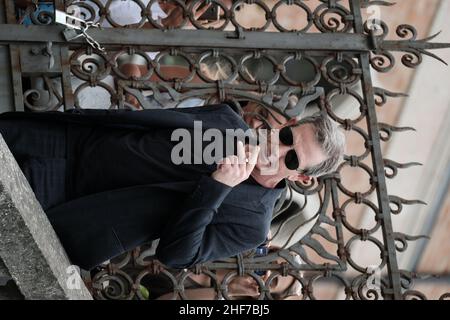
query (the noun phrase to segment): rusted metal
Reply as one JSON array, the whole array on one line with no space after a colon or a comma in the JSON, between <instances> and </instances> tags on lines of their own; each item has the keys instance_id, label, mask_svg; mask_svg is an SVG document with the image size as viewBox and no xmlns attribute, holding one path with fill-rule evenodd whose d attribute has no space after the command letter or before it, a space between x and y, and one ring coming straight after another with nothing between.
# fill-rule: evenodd
<instances>
[{"instance_id":1,"label":"rusted metal","mask_svg":"<svg viewBox=\"0 0 450 320\"><path fill-rule=\"evenodd\" d=\"M402 164L383 158L380 142L388 141L395 132L414 129L406 127L401 128L378 122L376 108L385 104L389 98L405 96L372 86L371 71L389 72L397 62L392 53L402 52L401 63L407 67L415 67L422 62L423 54L438 59L430 50L449 47L450 45L430 42L434 37L418 40L416 30L411 25L401 25L395 31L400 40L385 40L390 29L380 20L380 31L374 31L362 17L361 9L370 5L393 6L390 1L348 0L321 0L317 7L301 0L277 1L271 9L262 0L225 2L218 0L209 1L218 7L219 24L208 28L196 15L197 6L206 1L170 1L183 12L177 25L166 25L163 19L153 19L151 7L159 1L133 0L136 10L141 10L138 22L125 26L120 24L112 13L112 1L79 2L56 0L55 7L60 10L80 6L86 20L103 25L103 30L89 30L89 35L106 48L104 52L93 49L81 37L68 42L62 33L64 26L45 25L47 20L36 17L32 20L35 25L27 27L18 24L10 1L6 0L8 23L0 28L0 43L10 46L16 110L39 111L91 107L92 97L100 99L103 105L94 107L135 109L179 107L195 98L205 104L223 100L234 101L244 116L243 103L252 101L262 105L262 118L277 113L290 117L302 117L304 112L314 108L336 121L345 130L360 137L363 152L346 155L336 172L306 183L289 183L273 214L272 239L280 238L279 245L266 256L258 256L255 249L233 257L198 265L188 270L170 270L153 258L155 243L147 243L103 265L90 281L97 299L147 299L145 291L159 292L151 277L168 282L166 292L170 298L188 298L193 279L201 277L206 286L215 292L216 298L234 299L236 281L253 281L257 288L254 299L281 299L290 293L277 294L274 289L280 279L290 279L292 294L304 299L318 299L317 283L331 281L338 284L341 297L348 299L389 299L426 298L412 287L414 275L398 268L397 253L406 250L408 241L419 239L393 230L391 214L400 214L403 204L418 204L422 202L389 195L385 178L395 178L398 168L407 168L418 163ZM27 64L18 60L18 53L28 47L43 45L50 40L58 49L57 70L45 70L40 64L38 75L42 77L51 98L45 106L26 99L36 89L23 87L22 79L31 76L23 72ZM355 242L369 243L380 251L380 263L376 266L383 275L377 289L370 288L369 283L374 271L353 257L352 247ZM305 25L299 30L288 29L280 19L279 8L286 5L294 6L305 14ZM262 25L251 27L242 24L237 15L247 5L256 5L264 14L265 20ZM352 224L349 213L352 205L364 206L373 217L373 225L365 229ZM347 168L362 171L368 178L369 188L354 190L344 182ZM341 118L335 103L341 96L356 100L359 113L354 119ZM121 71L121 64L136 60L142 67L140 76L129 77ZM177 74L168 72L169 67L177 67ZM270 24L275 28L269 33Z\"/></svg>"}]
</instances>

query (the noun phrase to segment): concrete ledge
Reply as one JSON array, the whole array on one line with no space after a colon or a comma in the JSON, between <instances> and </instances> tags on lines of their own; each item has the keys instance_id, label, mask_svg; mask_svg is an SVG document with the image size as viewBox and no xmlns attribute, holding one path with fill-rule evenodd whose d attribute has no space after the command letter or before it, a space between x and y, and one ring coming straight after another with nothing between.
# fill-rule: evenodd
<instances>
[{"instance_id":1,"label":"concrete ledge","mask_svg":"<svg viewBox=\"0 0 450 320\"><path fill-rule=\"evenodd\" d=\"M12 278L26 299L93 299L78 274L74 272L61 244L21 170L10 151L2 136L0 134L0 257Z\"/></svg>"},{"instance_id":2,"label":"concrete ledge","mask_svg":"<svg viewBox=\"0 0 450 320\"><path fill-rule=\"evenodd\" d=\"M11 277L8 270L1 259L0 260L0 286L1 286L5 285L8 280L12 278Z\"/></svg>"}]
</instances>

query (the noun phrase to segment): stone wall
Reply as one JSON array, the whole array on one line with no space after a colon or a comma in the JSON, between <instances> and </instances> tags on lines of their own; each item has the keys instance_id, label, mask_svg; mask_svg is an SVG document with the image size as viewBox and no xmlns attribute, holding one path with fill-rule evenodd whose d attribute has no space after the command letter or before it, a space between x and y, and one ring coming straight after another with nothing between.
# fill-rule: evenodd
<instances>
[{"instance_id":1,"label":"stone wall","mask_svg":"<svg viewBox=\"0 0 450 320\"><path fill-rule=\"evenodd\" d=\"M78 274L74 273L68 258L61 244L21 170L0 134L0 261L4 261L0 266L0 272L5 278L9 274L26 299L93 299Z\"/></svg>"}]
</instances>

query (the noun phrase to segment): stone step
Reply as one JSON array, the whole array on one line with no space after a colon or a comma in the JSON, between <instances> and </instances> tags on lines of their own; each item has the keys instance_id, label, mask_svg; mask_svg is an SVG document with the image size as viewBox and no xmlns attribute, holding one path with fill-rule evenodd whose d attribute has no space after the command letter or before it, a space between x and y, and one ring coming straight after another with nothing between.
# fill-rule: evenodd
<instances>
[{"instance_id":1,"label":"stone step","mask_svg":"<svg viewBox=\"0 0 450 320\"><path fill-rule=\"evenodd\" d=\"M1 135L0 136L0 258L6 267L0 267L1 272L5 275L7 270L26 299L61 299L66 300L93 299L78 274L73 272L73 268L58 238L15 159ZM74 289L73 283L77 284Z\"/></svg>"}]
</instances>

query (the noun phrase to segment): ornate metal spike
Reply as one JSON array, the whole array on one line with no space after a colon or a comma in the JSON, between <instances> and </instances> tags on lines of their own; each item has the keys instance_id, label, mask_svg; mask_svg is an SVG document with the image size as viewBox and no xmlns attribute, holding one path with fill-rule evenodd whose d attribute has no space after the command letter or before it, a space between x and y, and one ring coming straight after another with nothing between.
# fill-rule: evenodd
<instances>
[{"instance_id":1,"label":"ornate metal spike","mask_svg":"<svg viewBox=\"0 0 450 320\"><path fill-rule=\"evenodd\" d=\"M379 128L382 129L387 129L393 132L413 131L416 131L416 129L412 127L399 127L391 125L384 123L379 123Z\"/></svg>"},{"instance_id":2,"label":"ornate metal spike","mask_svg":"<svg viewBox=\"0 0 450 320\"><path fill-rule=\"evenodd\" d=\"M393 59L391 52L405 52L401 59L402 63L407 67L414 68L421 64L422 60L422 55L427 55L447 65L447 63L442 59L428 50L450 48L450 43L434 43L428 42L440 35L440 32L423 39L417 39L417 31L412 25L403 24L396 27L396 34L404 40L385 40L388 32L388 27L383 27L383 34L379 36L374 36L374 30L370 30L371 35L375 38L373 42L375 47L374 53L378 56L377 60L378 66L372 62L372 64L377 71L385 72L390 70L395 63L395 59ZM390 64L380 69L380 57L389 57ZM382 62L386 62L385 58Z\"/></svg>"},{"instance_id":3,"label":"ornate metal spike","mask_svg":"<svg viewBox=\"0 0 450 320\"><path fill-rule=\"evenodd\" d=\"M400 97L408 97L408 94L395 92L392 92L382 88L376 87L374 87L374 92L375 96L380 98L380 100L375 99L375 104L378 106L383 106L387 101L387 97L391 97L395 98Z\"/></svg>"},{"instance_id":4,"label":"ornate metal spike","mask_svg":"<svg viewBox=\"0 0 450 320\"><path fill-rule=\"evenodd\" d=\"M320 225L317 224L313 227L312 232L319 235L320 235L327 240L333 243L338 243L338 241L332 237L328 231L320 226Z\"/></svg>"},{"instance_id":5,"label":"ornate metal spike","mask_svg":"<svg viewBox=\"0 0 450 320\"><path fill-rule=\"evenodd\" d=\"M300 241L300 243L309 247L314 250L317 254L326 259L331 260L337 263L341 262L340 261L339 258L336 257L332 255L324 248L320 242L314 239L310 236L307 236Z\"/></svg>"},{"instance_id":6,"label":"ornate metal spike","mask_svg":"<svg viewBox=\"0 0 450 320\"><path fill-rule=\"evenodd\" d=\"M395 247L398 252L403 252L407 249L408 245L407 241L414 241L420 239L430 239L430 237L426 235L411 236L403 233L398 232L394 232L394 239L396 242L400 242L401 246L400 246L396 243Z\"/></svg>"},{"instance_id":7,"label":"ornate metal spike","mask_svg":"<svg viewBox=\"0 0 450 320\"><path fill-rule=\"evenodd\" d=\"M368 8L368 7L373 5L382 6L392 6L396 4L396 2L391 2L384 0L371 0L373 1L367 0L362 0L361 4L361 8Z\"/></svg>"},{"instance_id":8,"label":"ornate metal spike","mask_svg":"<svg viewBox=\"0 0 450 320\"><path fill-rule=\"evenodd\" d=\"M402 279L403 278L406 278L410 280L417 279L423 279L436 278L440 278L440 276L438 275L429 274L425 273L420 273L404 270L400 270Z\"/></svg>"},{"instance_id":9,"label":"ornate metal spike","mask_svg":"<svg viewBox=\"0 0 450 320\"><path fill-rule=\"evenodd\" d=\"M391 195L389 197L389 202L393 204L397 207L397 209L393 209L390 205L391 213L393 214L397 214L401 213L404 204L405 205L410 205L419 204L426 205L428 204L421 200L407 200L397 196Z\"/></svg>"},{"instance_id":10,"label":"ornate metal spike","mask_svg":"<svg viewBox=\"0 0 450 320\"><path fill-rule=\"evenodd\" d=\"M416 50L424 55L430 56L430 57L434 58L439 61L446 65L448 65L448 63L438 56L432 53L422 49L420 49Z\"/></svg>"},{"instance_id":11,"label":"ornate metal spike","mask_svg":"<svg viewBox=\"0 0 450 320\"><path fill-rule=\"evenodd\" d=\"M389 169L392 170L392 173L389 173L385 171L385 176L392 179L393 178L397 175L398 171L398 169L402 169L407 168L414 166L421 166L422 164L418 162L414 162L404 163L402 164L389 159L384 159L384 166Z\"/></svg>"},{"instance_id":12,"label":"ornate metal spike","mask_svg":"<svg viewBox=\"0 0 450 320\"><path fill-rule=\"evenodd\" d=\"M429 51L437 49L450 48L450 43L434 43L428 42L440 34L440 32L423 39L417 39L417 31L413 26L406 24L399 25L396 29L396 34L403 40L385 40L389 33L389 28L383 21L371 19L367 21L364 26L364 30L370 37L371 43L373 47L372 52L373 54L370 60L372 67L379 72L388 72L394 67L396 60L392 53L395 52L405 52L401 59L402 64L410 68L415 68L423 62L422 55L426 55L438 60L445 64L447 64L444 60Z\"/></svg>"},{"instance_id":13,"label":"ornate metal spike","mask_svg":"<svg viewBox=\"0 0 450 320\"><path fill-rule=\"evenodd\" d=\"M416 131L416 129L412 127L398 127L394 126L384 123L378 123L379 127L380 135L380 138L381 140L386 142L386 141L390 140L391 136L392 136L392 132L414 131ZM380 134L383 133L386 135L384 135Z\"/></svg>"}]
</instances>

